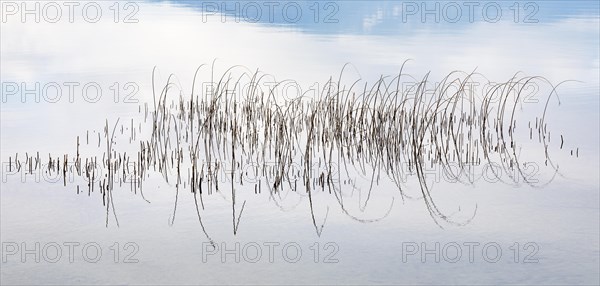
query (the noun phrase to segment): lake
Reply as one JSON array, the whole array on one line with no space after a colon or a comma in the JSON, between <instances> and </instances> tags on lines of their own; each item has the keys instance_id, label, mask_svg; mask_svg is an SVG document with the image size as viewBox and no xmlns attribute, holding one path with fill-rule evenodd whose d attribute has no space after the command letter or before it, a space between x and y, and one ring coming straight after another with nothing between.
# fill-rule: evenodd
<instances>
[{"instance_id":1,"label":"lake","mask_svg":"<svg viewBox=\"0 0 600 286\"><path fill-rule=\"evenodd\" d=\"M1 202L2 284L565 284L600 284L600 108L600 9L597 1L529 1L503 2L385 1L209 2L205 1L73 2L3 1L0 44L2 93L0 138L2 165Z\"/></svg>"}]
</instances>

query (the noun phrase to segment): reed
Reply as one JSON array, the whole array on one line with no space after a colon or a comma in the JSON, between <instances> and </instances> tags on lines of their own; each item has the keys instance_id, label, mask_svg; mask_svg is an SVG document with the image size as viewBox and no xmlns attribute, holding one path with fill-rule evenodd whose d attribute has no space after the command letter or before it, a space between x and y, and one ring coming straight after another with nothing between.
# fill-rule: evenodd
<instances>
[{"instance_id":1,"label":"reed","mask_svg":"<svg viewBox=\"0 0 600 286\"><path fill-rule=\"evenodd\" d=\"M545 117L550 98L557 97L555 85L547 96L543 113L535 119L535 128L528 122L528 130L518 127L517 115L524 85L533 82L547 82L544 78L515 75L506 82L496 84L477 97L468 88L477 73L451 72L433 89L428 88L429 73L419 80L403 72L404 64L396 76L382 76L371 85L360 80L343 84L344 65L336 82L331 78L317 96L302 95L297 98L283 100L274 94L281 81L265 92L260 86L270 77L258 71L252 72L241 66L233 66L215 79L214 62L208 80L215 83L209 89L196 94L201 71L208 69L204 64L195 71L190 96L173 94L174 83L172 74L165 84L156 89L154 70L152 74L153 98L153 111L144 103L144 119L136 130L133 118L127 125L118 119L111 125L107 119L104 129L105 148L100 165L96 156L85 157L80 151L79 135L76 142L75 173L88 182L88 197L94 190L94 183L98 182L106 212L106 226L111 210L115 221L119 226L112 193L116 180L121 185L125 178L133 177L129 188L150 203L144 196L142 183L151 173L158 174L168 183L174 180L175 201L169 223L174 224L181 190L189 189L193 197L199 222L207 239L212 242L200 213L205 209L203 197L219 191L218 175L226 161L231 163L230 183L233 233L237 234L246 202L239 207L236 194L245 181L243 165L251 164L261 179L250 188L257 195L261 194L262 184L266 185L273 200L287 190L307 193L311 214L311 220L317 234L321 236L329 211L329 207L322 223L318 223L314 211L314 192L319 190L334 195L343 213L360 222L371 222L379 219L364 219L350 213L344 203L343 189L359 189L355 183L363 178L367 179L366 197L360 207L364 211L372 195L385 179L394 184L403 200L414 198L405 193L403 177L416 177L422 199L435 224L463 225L471 220L457 221L440 210L434 201L425 170L436 166L446 168L455 180L469 184L460 174L471 164L497 163L507 170L517 170L525 182L532 185L521 168L517 132L521 131L533 141L534 130L545 151L543 159L557 173L558 168L549 157L550 134ZM63 154L63 166L49 154L48 171L60 172L67 178L68 154ZM137 152L119 152L114 145L117 137L126 137L131 146L137 146ZM34 167L27 153L25 162L29 169L42 168L38 152ZM9 168L21 166L17 153L14 158L9 158ZM313 165L325 166L323 171L313 176ZM402 84L409 80L417 83L406 90ZM144 128L151 128L150 136L142 137ZM563 149L565 142L561 134L559 148ZM98 131L98 148L103 144ZM105 178L97 178L96 173L106 174ZM385 216L392 210L393 199ZM89 146L89 130L85 140ZM238 93L241 84L247 87ZM450 165L459 167L456 173ZM143 113L141 104L137 112ZM126 126L131 132L123 132ZM576 147L575 156L580 154Z\"/></svg>"}]
</instances>

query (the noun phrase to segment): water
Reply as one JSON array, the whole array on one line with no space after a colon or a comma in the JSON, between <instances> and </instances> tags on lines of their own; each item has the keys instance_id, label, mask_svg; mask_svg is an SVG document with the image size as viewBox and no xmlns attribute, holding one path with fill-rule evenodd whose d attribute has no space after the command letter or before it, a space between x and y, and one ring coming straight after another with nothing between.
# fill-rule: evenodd
<instances>
[{"instance_id":1,"label":"water","mask_svg":"<svg viewBox=\"0 0 600 286\"><path fill-rule=\"evenodd\" d=\"M316 22L314 2L297 2L303 16L295 23L279 15L270 20L263 4L259 21L234 20L236 15L252 17L251 7L242 1L237 12L213 13L213 3L150 1L120 7L116 24L113 2L101 2L102 18L94 24L79 16L69 23L66 9L57 23L7 17L1 28L2 83L1 134L3 173L1 196L2 283L9 284L257 284L330 284L485 284L599 284L599 135L599 22L597 2L519 2L498 2L504 13L497 22L477 8L472 22L462 1L462 16L453 24L451 11L441 12L439 24L431 14L421 21L422 2L337 2L327 7L321 2ZM560 104L553 95L545 116L551 134L550 155L561 171L548 185L543 184L555 174L544 163L544 145L528 138L527 122L540 114L550 89L543 82L524 93L529 101L517 108L520 158L537 162L539 184L511 183L509 174L503 173L504 183L482 178L478 167L474 184L451 183L443 174L427 168L432 197L443 212L462 222L474 217L466 226L436 225L422 199L403 199L395 185L384 181L374 189L365 210L361 210L366 194L344 186L344 206L351 215L364 219L384 219L362 224L344 213L332 193L314 192L314 217L318 226L328 217L320 237L314 229L307 193L283 191L280 199L240 189L237 193L237 211L246 202L237 232L233 234L230 188L203 198L202 223L220 251L214 252L199 224L193 196L188 189L179 191L175 223L171 226L175 196L174 185L164 181L159 172L151 172L143 184L144 199L128 185L116 186L112 195L119 228L110 208L108 228L101 194L97 190L88 196L86 184L78 179L64 187L62 178L53 184L40 172L40 183L31 175L7 170L9 157L33 155L74 158L79 135L82 156L101 156L107 148L103 140L98 148L98 131L102 138L107 119L111 127L118 119L126 128L133 117L136 125L144 121L144 103L153 109L152 72L156 66L155 86L162 88L172 73L174 102L190 94L194 73L200 64L208 64L201 78L206 81L215 58L215 76L233 65L244 65L251 73L258 69L273 76L270 81L295 80L304 91L321 90L330 77L336 81L345 63L352 63L343 71L346 83L360 78L372 85L382 75L393 78L407 59L403 72L420 80L429 72L431 88L451 71L478 72L492 82L506 82L519 70L522 76L542 76L557 86ZM416 176L408 176L404 191L413 198L421 193ZM22 92L22 81L30 90L39 82L39 91L26 95L25 103L10 89L16 85ZM114 148L119 152L129 149L127 130ZM485 80L478 77L475 94L483 93ZM136 138L149 138L152 129L143 128ZM40 254L39 264L33 254L25 254L24 247ZM290 90L278 99L298 96ZM130 14L139 22L123 23ZM451 9L447 2L439 2L440 9ZM564 148L558 148L561 134L564 138ZM56 99L56 85L60 87L61 98ZM103 91L99 97L94 91L96 85ZM569 153L579 147L579 157ZM514 8L520 11L515 24Z\"/></svg>"}]
</instances>

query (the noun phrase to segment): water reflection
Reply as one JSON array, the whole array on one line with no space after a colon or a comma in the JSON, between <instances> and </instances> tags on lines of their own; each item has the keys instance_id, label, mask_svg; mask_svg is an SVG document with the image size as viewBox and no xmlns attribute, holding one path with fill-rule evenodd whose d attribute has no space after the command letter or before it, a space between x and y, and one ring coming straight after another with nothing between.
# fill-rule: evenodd
<instances>
[{"instance_id":1,"label":"water reflection","mask_svg":"<svg viewBox=\"0 0 600 286\"><path fill-rule=\"evenodd\" d=\"M263 187L280 209L281 193L303 193L308 199L312 220L317 236L321 236L329 211L329 206L322 222L318 223L313 208L313 193L319 191L333 194L345 215L359 222L374 222L379 220L362 218L374 188L396 189L402 200L416 198L406 194L407 178L414 178L420 191L416 199L422 200L433 221L442 228L446 225L463 226L474 218L476 206L472 216L461 221L443 211L435 202L430 191L443 171L445 183L475 184L474 169L481 169L486 181L540 187L548 185L559 173L558 164L552 160L551 152L570 148L570 156L579 158L579 146L565 142L563 135L547 123L548 105L560 104L557 87L544 78L516 75L505 83L485 83L485 93L478 93L472 88L487 78L481 74L457 71L448 74L440 84L431 85L427 76L419 80L401 69L396 76L383 76L374 83L346 80L343 68L337 81L330 80L312 94L303 93L289 94L287 84L292 82L270 82L272 76L258 71L253 73L243 66L234 66L215 78L213 61L212 69L202 64L195 72L190 95L169 78L165 85L156 87L153 74L153 102L138 106L138 115L144 120L106 121L103 130L92 130L91 153L80 153L80 136L76 140L76 152L57 156L49 153L46 161L39 154L9 157L6 176L14 176L20 173L61 179L65 188L77 175L76 192L91 195L95 189L100 192L106 212L106 227L111 211L117 227L119 222L114 204L113 189L128 189L148 202L142 188L149 177L162 178L176 194L170 225L175 221L180 190L192 192L200 225L207 239L215 245L204 225L199 204L205 209L203 197L217 193L224 197L223 188L230 188L233 235L237 234L246 202L236 204L236 194L240 192L262 194ZM360 214L351 214L344 203L344 197L352 197L356 191L359 195ZM90 145L90 129L85 134L85 145ZM388 216L394 204L393 196L384 218ZM531 143L524 145L519 142L527 136ZM541 179L543 173L549 173L548 178Z\"/></svg>"},{"instance_id":2,"label":"water reflection","mask_svg":"<svg viewBox=\"0 0 600 286\"><path fill-rule=\"evenodd\" d=\"M87 266L57 264L51 268L11 261L2 267L2 282L77 284L84 278L106 283L155 283L159 281L234 283L283 283L300 273L314 273L306 283L418 283L448 283L448 277L477 284L505 282L540 283L598 283L598 168L599 21L597 1L537 2L536 23L515 22L510 9L514 2L500 2L504 16L496 23L478 17L471 23L464 13L458 22L420 20L420 15L405 10L412 2L337 1L336 23L322 23L334 8L319 1L319 21L314 21L314 2L298 2L304 14L295 24L276 16L270 21L221 23L219 14L206 15L198 2L139 1L139 23L23 23L12 21L0 24L2 65L1 142L4 168L22 161L20 173L51 161L50 175L80 174L83 178L36 183L33 176L8 176L2 184L2 241L27 241L49 238L64 241L136 241L143 256L139 265L100 263L110 271L110 277ZM366 106L350 100L333 101L319 96L294 104L290 97L256 97L270 104L227 105L232 98L201 97L201 89L191 88L197 66L217 60L213 75L223 75L230 66L239 65L271 74L270 83L296 81L303 91L324 90L324 83L336 81L346 62L344 91L357 79L356 94L378 90ZM294 241L304 243L335 241L340 247L340 264L317 266L308 258L296 264L224 264L237 275L223 271L223 264L202 263L201 242L207 240L199 224L198 212L209 236L216 241ZM482 262L450 264L401 263L402 242L495 241L506 247L536 241L542 263L523 266L506 255L500 264ZM200 161L192 145L232 166L242 162L263 163L268 155L281 162L298 161L297 165L268 165L264 169L269 178L257 186L227 174L225 183L207 195L208 166L199 164L193 173L191 161ZM439 88L445 76L456 70L465 72L458 82L467 82L465 74L486 75L473 82L478 105L454 116L431 107L436 98L419 101L409 97ZM426 163L457 163L469 153L483 159L487 149L493 162L515 167L502 170L504 183L486 181L479 170L474 179L464 176L452 183ZM511 106L498 114L498 101L489 101L489 126L481 123L487 109L481 106L491 85L510 92L527 85L512 85L523 77L540 75L550 82L520 93L533 102ZM36 84L79 82L73 103L63 88L62 100L35 102L31 94L22 102L20 93L5 88ZM422 90L401 86L413 108L390 99L399 70L408 58L403 78L415 87L427 76L427 83ZM107 177L88 187L85 180L92 156L97 166L120 159L119 169L100 168ZM477 206L477 216L467 226L439 229L431 219L432 201L440 208L433 216L468 221ZM306 146L314 152L309 161L323 162L308 184L315 192L303 190ZM398 162L410 163L424 175L406 173L403 194L387 175L398 175ZM98 102L85 101L79 88L90 82L98 83L104 92ZM532 186L523 180L532 169L515 162L538 162L540 181ZM329 178L326 161L348 158L338 177ZM231 151L231 130L237 130L236 139L255 160ZM136 84L135 103L123 102L128 82ZM139 162L138 153L149 154L143 167L123 164L124 160ZM540 119L553 86L558 86L541 125ZM121 183L122 177L140 177L142 169L147 179ZM473 140L477 134L492 143L486 148ZM532 11L519 2L521 21ZM401 125L393 116L394 110L406 112ZM161 97L161 89L169 81L171 88L168 97ZM266 151L254 149L257 134ZM517 123L507 116L512 109L520 117ZM283 114L296 115L297 122L284 120ZM123 93L114 101L115 82ZM213 130L200 128L205 121L213 124ZM105 140L114 134L116 146ZM423 269L429 270L430 278L422 278ZM294 138L293 127L304 132ZM447 134L451 120L456 130ZM24 278L19 272L38 273ZM234 201L230 183L236 184ZM190 103L192 92L200 98ZM509 104L517 93L508 93ZM458 173L461 165L449 164ZM437 155L446 148L455 151ZM311 125L321 131L309 132ZM202 82L212 76L204 73ZM396 140L384 141L396 134Z\"/></svg>"},{"instance_id":3,"label":"water reflection","mask_svg":"<svg viewBox=\"0 0 600 286\"><path fill-rule=\"evenodd\" d=\"M310 1L293 1L286 3L263 1L235 2L201 1L165 1L168 3L197 10L203 15L203 21L259 23L270 26L288 27L300 31L309 33L337 35L341 34L386 35L398 36L419 33L425 30L434 30L435 33L450 34L462 33L466 29L471 28L473 23L485 23L512 22L525 26L534 24L551 24L566 18L597 18L599 3L592 1L572 1L567 5L554 1L514 1L510 2L500 1L481 2L459 1L329 1L322 2Z\"/></svg>"}]
</instances>

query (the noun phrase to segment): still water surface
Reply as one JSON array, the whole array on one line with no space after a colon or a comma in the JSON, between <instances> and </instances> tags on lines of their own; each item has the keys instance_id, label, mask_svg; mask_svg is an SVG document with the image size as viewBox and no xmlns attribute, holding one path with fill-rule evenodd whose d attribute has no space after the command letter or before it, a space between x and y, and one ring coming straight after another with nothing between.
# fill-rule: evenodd
<instances>
[{"instance_id":1,"label":"still water surface","mask_svg":"<svg viewBox=\"0 0 600 286\"><path fill-rule=\"evenodd\" d=\"M135 23L114 23L108 2L102 2L103 18L98 23L60 21L56 23L7 21L1 27L1 76L2 80L1 135L3 174L1 194L2 284L182 284L195 283L218 284L355 284L374 283L397 284L492 284L501 283L538 284L598 284L600 260L599 103L599 46L600 20L596 1L557 2L498 2L504 14L494 23L477 9L471 21L463 4L462 16L454 23L443 14L438 24L431 15L422 23L420 15L421 2L380 1L338 1L330 5L298 2L303 17L294 23L276 13L272 20L263 15L257 21L235 20L239 11L214 13L213 7L192 2L136 1ZM395 77L407 59L403 72L421 80L428 72L431 83L439 82L451 71L478 72L492 82L507 82L517 71L528 76L541 76L557 86L560 103L552 99L546 117L552 133L565 136L565 149L552 148L553 161L559 165L560 174L544 187L532 187L522 181L518 186L479 178L474 184L450 183L440 175L430 194L446 213L473 220L463 226L444 225L444 230L433 222L422 199L403 199L394 184L378 184L366 209L360 210L365 197L352 193L345 200L351 214L364 220L387 216L378 222L361 223L343 213L334 197L327 193L315 192L314 214L318 222L328 217L320 237L312 224L307 195L290 192L276 204L267 194L238 193L247 202L236 236L232 235L231 198L227 191L204 197L203 223L221 250L213 253L199 224L192 193L180 192L175 223L171 227L175 190L156 172L143 182L146 201L126 187L115 188L114 201L120 227L112 219L108 227L101 194L76 193L75 186L17 174L7 175L7 158L26 154L75 154L76 137L97 136L108 122L142 120L144 103L152 104L152 69L157 67L155 81L163 86L170 74L184 96L189 94L197 66L215 61L216 75L237 64L267 73L279 81L293 79L305 90L337 77L346 63L352 63L346 75L373 83L382 75ZM9 82L30 84L55 82L62 87L62 97L54 102L28 95L25 102L5 89ZM543 145L524 142L522 155L543 164ZM548 93L547 86L533 91L534 98L522 110L539 110ZM81 89L87 83L97 83L103 95L90 104ZM42 255L39 264L31 254L22 263L23 246L33 250L39 241ZM80 250L90 242L103 252L94 264L94 247L84 256ZM418 181L409 178L405 188L410 195L419 195ZM81 148L89 155L104 152L93 143ZM63 253L55 264L44 260L54 256L56 242ZM551 169L541 167L538 174L541 181L552 177ZM70 263L66 243L78 243ZM70 99L67 86L72 82L79 83ZM22 251L14 255L6 254L16 244ZM579 157L569 154L578 147ZM223 246L232 253L223 256ZM511 7L521 9L517 17ZM126 83L136 86L125 90Z\"/></svg>"}]
</instances>

